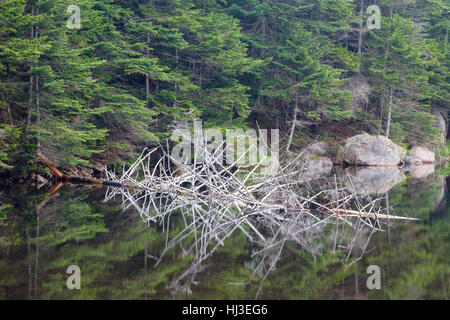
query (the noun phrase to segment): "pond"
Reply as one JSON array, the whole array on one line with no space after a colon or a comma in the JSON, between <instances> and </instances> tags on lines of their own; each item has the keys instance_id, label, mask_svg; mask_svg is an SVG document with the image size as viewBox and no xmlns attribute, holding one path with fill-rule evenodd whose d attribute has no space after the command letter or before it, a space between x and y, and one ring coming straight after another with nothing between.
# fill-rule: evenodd
<instances>
[{"instance_id":1,"label":"pond","mask_svg":"<svg viewBox=\"0 0 450 320\"><path fill-rule=\"evenodd\" d=\"M210 250L215 243L196 238L201 248L192 249L192 238L202 235L197 233L183 234L187 222L182 214L173 214L169 220L149 223L142 219L142 214L133 206L124 209L124 202L120 193L113 197L107 197L112 188L65 184L56 192L51 192L52 186L47 185L37 189L29 185L16 185L0 190L0 299L448 299L450 285L449 278L449 242L450 228L447 168L433 168L420 171L401 173L401 179L392 174L370 176L369 183L370 193L382 193L383 201L392 214L420 218L416 221L398 220L389 222L379 231L362 227L356 233L343 222L330 223L315 229L301 230L267 246L261 239L249 240L249 229L237 228L223 240L217 240L217 248ZM67 280L71 275L66 272L71 264L80 267L81 289L68 290ZM378 266L380 271L379 289L368 287L368 266ZM358 170L352 175L367 176L367 172ZM267 234L260 230L262 239L267 240Z\"/></svg>"}]
</instances>

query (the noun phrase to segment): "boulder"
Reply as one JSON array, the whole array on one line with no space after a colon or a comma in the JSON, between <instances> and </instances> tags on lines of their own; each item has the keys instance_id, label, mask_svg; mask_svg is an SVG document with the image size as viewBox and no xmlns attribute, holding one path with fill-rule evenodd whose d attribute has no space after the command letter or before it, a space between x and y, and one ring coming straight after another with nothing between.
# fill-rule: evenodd
<instances>
[{"instance_id":1,"label":"boulder","mask_svg":"<svg viewBox=\"0 0 450 320\"><path fill-rule=\"evenodd\" d=\"M397 145L389 139L384 136L379 135L377 136L371 135L364 133L349 138L345 140L343 145L338 152L337 159L340 162L353 165L374 166L395 166L399 165L406 153L404 149Z\"/></svg>"},{"instance_id":2,"label":"boulder","mask_svg":"<svg viewBox=\"0 0 450 320\"><path fill-rule=\"evenodd\" d=\"M426 146L416 146L411 149L410 154L415 157L421 160L423 162L421 163L426 163L431 164L436 162L435 154L434 152L429 150Z\"/></svg>"},{"instance_id":3,"label":"boulder","mask_svg":"<svg viewBox=\"0 0 450 320\"><path fill-rule=\"evenodd\" d=\"M411 150L410 152L411 156L418 159L423 163L434 163L435 161L435 156L434 152L428 150L426 146L414 146Z\"/></svg>"},{"instance_id":4,"label":"boulder","mask_svg":"<svg viewBox=\"0 0 450 320\"><path fill-rule=\"evenodd\" d=\"M309 154L324 155L327 151L327 146L325 142L321 141L319 142L317 142L311 143L305 147L302 151L304 152L302 153Z\"/></svg>"}]
</instances>

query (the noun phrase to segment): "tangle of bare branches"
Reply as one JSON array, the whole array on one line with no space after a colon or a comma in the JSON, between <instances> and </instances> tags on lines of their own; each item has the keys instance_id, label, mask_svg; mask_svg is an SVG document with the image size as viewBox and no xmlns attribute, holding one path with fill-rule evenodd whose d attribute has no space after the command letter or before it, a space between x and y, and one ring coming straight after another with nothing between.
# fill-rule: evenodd
<instances>
[{"instance_id":1,"label":"tangle of bare branches","mask_svg":"<svg viewBox=\"0 0 450 320\"><path fill-rule=\"evenodd\" d=\"M347 252L347 262L358 245L362 256L373 233L383 230L383 225L394 219L411 219L387 214L379 203L383 198L369 200L360 198L352 187L346 187L334 178L329 189L317 191L312 187L310 175L304 170L311 170L301 154L288 160L281 160L277 171L268 173L260 170L265 162L264 157L252 167L240 168L236 162L226 165L219 161L223 155L211 153L204 145L200 145L202 160L201 164L187 165L179 162L160 146L163 153L154 166L151 157L158 148L146 151L128 168L124 168L120 174L106 169L107 180L129 187L121 188L108 188L104 201L117 197L122 197L124 209L135 208L146 223L160 224L167 233L165 248L159 258L155 257L157 266L171 249L180 246L183 253L194 257L189 267L166 287L174 293L190 294L192 285L197 283L196 275L205 268L207 259L236 231L241 232L258 248L252 254L260 262L251 264L253 273L248 283L257 275L262 280L257 295L261 293L263 281L275 267L285 243L291 240L314 256L320 255L323 248L314 240L322 236L327 225L335 228L331 234L332 250ZM175 214L182 215L183 229L174 236L169 237L171 219ZM364 233L363 241L358 241Z\"/></svg>"}]
</instances>

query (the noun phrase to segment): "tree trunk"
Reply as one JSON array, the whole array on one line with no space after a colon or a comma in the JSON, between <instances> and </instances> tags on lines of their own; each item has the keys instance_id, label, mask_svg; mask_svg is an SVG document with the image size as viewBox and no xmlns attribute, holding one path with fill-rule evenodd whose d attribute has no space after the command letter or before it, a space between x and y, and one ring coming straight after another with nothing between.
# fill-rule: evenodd
<instances>
[{"instance_id":1,"label":"tree trunk","mask_svg":"<svg viewBox=\"0 0 450 320\"><path fill-rule=\"evenodd\" d=\"M7 89L5 99L7 110L6 108L7 114L8 123L12 126L13 125L13 121L11 111L9 97L8 91ZM10 79L9 74L9 67L7 73L7 78L6 83L8 89L10 87L9 80Z\"/></svg>"},{"instance_id":2,"label":"tree trunk","mask_svg":"<svg viewBox=\"0 0 450 320\"><path fill-rule=\"evenodd\" d=\"M288 143L286 149L289 153L290 150L289 150L292 143L294 133L296 125L298 110L298 95L296 92L295 98L295 102L294 113L292 121L290 133Z\"/></svg>"},{"instance_id":3,"label":"tree trunk","mask_svg":"<svg viewBox=\"0 0 450 320\"><path fill-rule=\"evenodd\" d=\"M393 95L393 90L392 85L390 85L388 91L388 117L386 125L386 130L385 135L388 139L389 138L391 122ZM390 39L388 39L385 52L385 59L387 60L388 57L390 53ZM389 17L392 18L393 16L393 1L391 1L390 4L389 13Z\"/></svg>"},{"instance_id":4,"label":"tree trunk","mask_svg":"<svg viewBox=\"0 0 450 320\"><path fill-rule=\"evenodd\" d=\"M381 133L382 128L383 124L383 117L384 105L382 100L381 102L381 108L379 122L378 131L378 135L382 134Z\"/></svg>"},{"instance_id":5,"label":"tree trunk","mask_svg":"<svg viewBox=\"0 0 450 320\"><path fill-rule=\"evenodd\" d=\"M150 94L150 77L147 73L146 76L146 97L147 102L146 104L148 108L149 106L149 102L148 102ZM149 59L150 55L149 48L148 48L150 44L150 35L147 31L147 45L146 54L146 58ZM149 7L153 6L152 5L152 0L149 0Z\"/></svg>"},{"instance_id":6,"label":"tree trunk","mask_svg":"<svg viewBox=\"0 0 450 320\"><path fill-rule=\"evenodd\" d=\"M150 94L150 81L149 76L150 75L146 74L146 92L147 108L148 106L148 102ZM147 33L147 46L149 46L150 42L150 35L151 34ZM147 48L146 53L146 58L149 59L149 48Z\"/></svg>"},{"instance_id":7,"label":"tree trunk","mask_svg":"<svg viewBox=\"0 0 450 320\"><path fill-rule=\"evenodd\" d=\"M37 122L38 127L37 136L37 150L40 150L41 145L40 142L40 133L39 129L40 123L40 109L39 90L39 77L40 76L36 75L36 102ZM36 25L35 32L35 36L36 38L39 37L39 27L37 23ZM39 15L39 10L40 9L36 8L36 15Z\"/></svg>"},{"instance_id":8,"label":"tree trunk","mask_svg":"<svg viewBox=\"0 0 450 320\"><path fill-rule=\"evenodd\" d=\"M30 129L31 125L31 121L33 105L33 84L34 78L31 74L29 82L29 94L28 109L27 122L27 126L26 131L28 132ZM32 24L30 31L30 38L34 40L34 27ZM31 10L31 15L34 16L35 14L35 10L33 6ZM30 70L31 72L31 68L30 66Z\"/></svg>"},{"instance_id":9,"label":"tree trunk","mask_svg":"<svg viewBox=\"0 0 450 320\"><path fill-rule=\"evenodd\" d=\"M33 76L30 76L29 83L29 94L28 109L27 122L27 126L26 130L27 132L30 130L31 124L32 105L33 101Z\"/></svg>"},{"instance_id":10,"label":"tree trunk","mask_svg":"<svg viewBox=\"0 0 450 320\"><path fill-rule=\"evenodd\" d=\"M51 161L48 157L38 150L36 154L41 163L48 167L61 183L76 183L95 184L116 187L123 187L140 189L142 187L135 185L124 184L117 182L107 181L95 178L85 177L79 177L63 174ZM56 185L50 193L52 194L58 190L61 184ZM43 205L39 206L43 208Z\"/></svg>"},{"instance_id":11,"label":"tree trunk","mask_svg":"<svg viewBox=\"0 0 450 320\"><path fill-rule=\"evenodd\" d=\"M266 38L266 29L267 21L266 17L263 17L262 20L262 30L261 28L263 43L265 44L267 43ZM266 53L266 51L264 47L262 48L261 49L261 57L264 57Z\"/></svg>"},{"instance_id":12,"label":"tree trunk","mask_svg":"<svg viewBox=\"0 0 450 320\"><path fill-rule=\"evenodd\" d=\"M361 56L362 38L363 20L363 12L364 0L360 0L360 10L359 15L360 19L359 24L358 46L358 57L359 61L358 68L357 72L360 73L361 65Z\"/></svg>"},{"instance_id":13,"label":"tree trunk","mask_svg":"<svg viewBox=\"0 0 450 320\"><path fill-rule=\"evenodd\" d=\"M173 103L173 107L175 107L177 106L178 90L178 85L176 81L174 81L174 86L175 98ZM175 52L176 64L178 67L179 59L179 53L178 48L175 48Z\"/></svg>"},{"instance_id":14,"label":"tree trunk","mask_svg":"<svg viewBox=\"0 0 450 320\"><path fill-rule=\"evenodd\" d=\"M36 122L38 127L37 136L37 149L40 150L40 133L39 129L40 123L40 109L39 90L39 76L36 76L36 108L37 118Z\"/></svg>"},{"instance_id":15,"label":"tree trunk","mask_svg":"<svg viewBox=\"0 0 450 320\"><path fill-rule=\"evenodd\" d=\"M385 136L389 139L391 121L392 107L393 94L393 90L392 87L389 87L389 93L388 110L388 116L387 120Z\"/></svg>"}]
</instances>

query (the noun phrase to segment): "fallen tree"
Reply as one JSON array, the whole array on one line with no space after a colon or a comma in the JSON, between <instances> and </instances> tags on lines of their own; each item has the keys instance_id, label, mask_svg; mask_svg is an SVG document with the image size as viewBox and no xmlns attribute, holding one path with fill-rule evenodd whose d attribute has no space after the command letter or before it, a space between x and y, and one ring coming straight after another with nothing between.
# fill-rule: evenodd
<instances>
[{"instance_id":1,"label":"fallen tree","mask_svg":"<svg viewBox=\"0 0 450 320\"><path fill-rule=\"evenodd\" d=\"M124 186L115 182L107 181L100 179L88 177L78 177L70 175L64 174L49 160L50 159L39 150L36 155L42 164L49 168L49 169L59 181L71 183L83 183L101 185L110 186L121 187Z\"/></svg>"}]
</instances>

